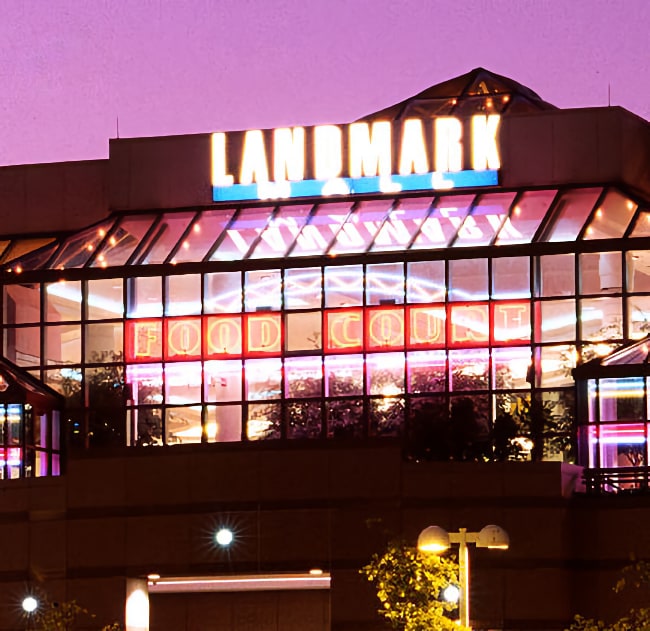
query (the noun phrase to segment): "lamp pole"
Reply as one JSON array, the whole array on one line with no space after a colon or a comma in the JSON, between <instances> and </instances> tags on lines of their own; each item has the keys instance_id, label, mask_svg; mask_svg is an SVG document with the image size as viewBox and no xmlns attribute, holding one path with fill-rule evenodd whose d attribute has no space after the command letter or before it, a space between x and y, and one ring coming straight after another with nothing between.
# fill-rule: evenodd
<instances>
[{"instance_id":1,"label":"lamp pole","mask_svg":"<svg viewBox=\"0 0 650 631\"><path fill-rule=\"evenodd\" d=\"M460 528L458 532L449 532L438 526L429 526L420 533L417 546L420 551L427 552L440 553L448 549L451 543L459 545L459 585L460 589L459 610L460 622L464 627L470 628L469 588L470 584L468 543L473 543L478 547L484 547L492 549L507 549L509 545L509 536L500 526L492 525L487 525L478 532L468 532L466 528Z\"/></svg>"},{"instance_id":2,"label":"lamp pole","mask_svg":"<svg viewBox=\"0 0 650 631\"><path fill-rule=\"evenodd\" d=\"M467 544L467 528L460 528L458 533L450 533L449 539L451 543L459 543L459 585L460 589L459 612L460 620L462 625L468 627L470 618L469 611L469 550Z\"/></svg>"}]
</instances>

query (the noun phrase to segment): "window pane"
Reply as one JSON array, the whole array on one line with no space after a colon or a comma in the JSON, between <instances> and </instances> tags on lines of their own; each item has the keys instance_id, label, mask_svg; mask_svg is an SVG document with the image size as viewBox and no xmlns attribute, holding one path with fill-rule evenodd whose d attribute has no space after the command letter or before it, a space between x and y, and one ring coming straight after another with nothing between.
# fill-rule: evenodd
<instances>
[{"instance_id":1,"label":"window pane","mask_svg":"<svg viewBox=\"0 0 650 631\"><path fill-rule=\"evenodd\" d=\"M606 340L622 340L623 332L622 298L596 298L580 301L580 316L582 339L591 341Z\"/></svg>"},{"instance_id":2,"label":"window pane","mask_svg":"<svg viewBox=\"0 0 650 631\"><path fill-rule=\"evenodd\" d=\"M81 281L62 281L57 283L45 284L45 321L50 322L77 321L81 319Z\"/></svg>"},{"instance_id":3,"label":"window pane","mask_svg":"<svg viewBox=\"0 0 650 631\"><path fill-rule=\"evenodd\" d=\"M284 257L307 220L313 205L298 205L281 207L268 224L262 233L259 241L249 258L255 259L260 258L275 258Z\"/></svg>"},{"instance_id":4,"label":"window pane","mask_svg":"<svg viewBox=\"0 0 650 631\"><path fill-rule=\"evenodd\" d=\"M346 438L359 437L363 435L363 402L358 398L351 399L331 400L326 403L325 411L327 416L327 432L328 438Z\"/></svg>"},{"instance_id":5,"label":"window pane","mask_svg":"<svg viewBox=\"0 0 650 631\"><path fill-rule=\"evenodd\" d=\"M202 212L198 219L193 222L191 230L185 237L173 260L177 263L196 261L201 261L207 254L210 249L220 236L223 231L234 214L234 209L219 209L217 210L207 210Z\"/></svg>"},{"instance_id":6,"label":"window pane","mask_svg":"<svg viewBox=\"0 0 650 631\"><path fill-rule=\"evenodd\" d=\"M336 239L329 251L330 254L357 253L366 252L387 214L392 202L388 200L378 200L376 201L362 202L357 205L354 212L349 217L337 234Z\"/></svg>"},{"instance_id":7,"label":"window pane","mask_svg":"<svg viewBox=\"0 0 650 631\"><path fill-rule=\"evenodd\" d=\"M310 351L322 349L322 322L321 311L312 311L314 312L294 313L290 313L286 315L285 320L286 325L285 334L286 351Z\"/></svg>"},{"instance_id":8,"label":"window pane","mask_svg":"<svg viewBox=\"0 0 650 631\"><path fill-rule=\"evenodd\" d=\"M527 257L505 257L493 259L492 264L492 292L494 298L504 299L524 297L530 297L530 259Z\"/></svg>"},{"instance_id":9,"label":"window pane","mask_svg":"<svg viewBox=\"0 0 650 631\"><path fill-rule=\"evenodd\" d=\"M630 378L608 379L599 379L600 422L644 420L644 377L632 377Z\"/></svg>"},{"instance_id":10,"label":"window pane","mask_svg":"<svg viewBox=\"0 0 650 631\"><path fill-rule=\"evenodd\" d=\"M245 297L245 310L249 312L258 311L280 310L281 306L281 275L279 270L263 270L259 271L245 272L245 279L244 287Z\"/></svg>"},{"instance_id":11,"label":"window pane","mask_svg":"<svg viewBox=\"0 0 650 631\"><path fill-rule=\"evenodd\" d=\"M320 402L312 401L292 401L287 404L287 438L294 439L320 438L322 430L322 407Z\"/></svg>"},{"instance_id":12,"label":"window pane","mask_svg":"<svg viewBox=\"0 0 650 631\"><path fill-rule=\"evenodd\" d=\"M612 191L608 192L600 205L596 210L595 214L585 232L584 239L621 238L626 230L637 208L637 205L617 191Z\"/></svg>"},{"instance_id":13,"label":"window pane","mask_svg":"<svg viewBox=\"0 0 650 631\"><path fill-rule=\"evenodd\" d=\"M162 221L156 226L151 237L151 241L144 247L143 254L138 257L138 264L161 264L168 258L194 216L195 212L186 212L180 213L176 212L174 213L166 213L163 217Z\"/></svg>"},{"instance_id":14,"label":"window pane","mask_svg":"<svg viewBox=\"0 0 650 631\"><path fill-rule=\"evenodd\" d=\"M470 206L474 199L472 195L452 196L439 198L428 218L422 223L420 232L410 248L414 249L446 247L456 235L458 228L467 214Z\"/></svg>"},{"instance_id":15,"label":"window pane","mask_svg":"<svg viewBox=\"0 0 650 631\"><path fill-rule=\"evenodd\" d=\"M6 328L4 332L3 349L3 354L5 358L22 367L36 366L41 364L40 336L41 329L37 326L32 327L14 328Z\"/></svg>"},{"instance_id":16,"label":"window pane","mask_svg":"<svg viewBox=\"0 0 650 631\"><path fill-rule=\"evenodd\" d=\"M601 253L592 253L580 255L580 289L582 294L596 294L620 292L622 288L622 257L620 252L605 252Z\"/></svg>"},{"instance_id":17,"label":"window pane","mask_svg":"<svg viewBox=\"0 0 650 631\"><path fill-rule=\"evenodd\" d=\"M81 325L50 325L45 328L45 364L73 364L80 363L81 359Z\"/></svg>"},{"instance_id":18,"label":"window pane","mask_svg":"<svg viewBox=\"0 0 650 631\"><path fill-rule=\"evenodd\" d=\"M363 394L363 372L364 364L362 355L347 355L343 356L325 356L325 378L326 396L358 396Z\"/></svg>"},{"instance_id":19,"label":"window pane","mask_svg":"<svg viewBox=\"0 0 650 631\"><path fill-rule=\"evenodd\" d=\"M650 252L646 250L634 250L626 253L626 280L628 292L650 292Z\"/></svg>"},{"instance_id":20,"label":"window pane","mask_svg":"<svg viewBox=\"0 0 650 631\"><path fill-rule=\"evenodd\" d=\"M502 226L495 244L497 245L521 243L526 244L532 242L536 232L556 194L555 190L549 191L526 191L519 199L510 216Z\"/></svg>"},{"instance_id":21,"label":"window pane","mask_svg":"<svg viewBox=\"0 0 650 631\"><path fill-rule=\"evenodd\" d=\"M406 249L418 232L423 221L428 213L433 198L427 198L401 199L391 212L374 239L371 251L390 251Z\"/></svg>"},{"instance_id":22,"label":"window pane","mask_svg":"<svg viewBox=\"0 0 650 631\"><path fill-rule=\"evenodd\" d=\"M650 236L650 212L646 211L642 211L639 213L634 227L630 234L630 237L645 237Z\"/></svg>"},{"instance_id":23,"label":"window pane","mask_svg":"<svg viewBox=\"0 0 650 631\"><path fill-rule=\"evenodd\" d=\"M317 205L308 224L304 225L288 256L308 256L325 254L343 224L347 218L352 206L351 202L336 202Z\"/></svg>"},{"instance_id":24,"label":"window pane","mask_svg":"<svg viewBox=\"0 0 650 631\"><path fill-rule=\"evenodd\" d=\"M466 350L454 350L449 352L450 369L451 381L450 386L450 390L455 392L460 391L483 390L488 389L489 372L488 374L489 360L489 353L488 349L470 349Z\"/></svg>"},{"instance_id":25,"label":"window pane","mask_svg":"<svg viewBox=\"0 0 650 631\"><path fill-rule=\"evenodd\" d=\"M576 239L596 202L601 189L576 189L564 193L555 207L553 219L550 229L546 230L542 240L551 242L572 241Z\"/></svg>"},{"instance_id":26,"label":"window pane","mask_svg":"<svg viewBox=\"0 0 650 631\"><path fill-rule=\"evenodd\" d=\"M125 265L137 246L141 244L154 219L154 215L142 215L133 217L123 217L118 226L98 251L92 262L90 267L109 267Z\"/></svg>"},{"instance_id":27,"label":"window pane","mask_svg":"<svg viewBox=\"0 0 650 631\"><path fill-rule=\"evenodd\" d=\"M280 403L265 403L261 404L249 404L246 428L246 435L249 440L255 440L276 439L281 437L281 407Z\"/></svg>"},{"instance_id":28,"label":"window pane","mask_svg":"<svg viewBox=\"0 0 650 631\"><path fill-rule=\"evenodd\" d=\"M200 362L167 363L164 370L165 380L165 403L168 405L179 405L197 403L201 402L202 373Z\"/></svg>"},{"instance_id":29,"label":"window pane","mask_svg":"<svg viewBox=\"0 0 650 631\"><path fill-rule=\"evenodd\" d=\"M189 315L201 313L201 278L199 274L184 274L186 275L170 276L166 278L167 285L166 300L166 315Z\"/></svg>"},{"instance_id":30,"label":"window pane","mask_svg":"<svg viewBox=\"0 0 650 631\"><path fill-rule=\"evenodd\" d=\"M636 296L628 299L628 337L632 339L640 339L650 334L650 296Z\"/></svg>"},{"instance_id":31,"label":"window pane","mask_svg":"<svg viewBox=\"0 0 650 631\"><path fill-rule=\"evenodd\" d=\"M263 207L261 208L245 208L238 213L230 227L226 230L220 243L210 260L214 261L218 260L225 261L239 260L243 259L264 229L272 216L273 207Z\"/></svg>"},{"instance_id":32,"label":"window pane","mask_svg":"<svg viewBox=\"0 0 650 631\"><path fill-rule=\"evenodd\" d=\"M321 395L323 370L322 365L322 359L319 357L296 357L292 358L286 358L284 362L286 385L286 397L293 398L320 397Z\"/></svg>"},{"instance_id":33,"label":"window pane","mask_svg":"<svg viewBox=\"0 0 650 631\"><path fill-rule=\"evenodd\" d=\"M205 395L205 400L218 402L239 401L242 399L242 362L239 360L226 360L222 361L209 361L205 363L205 374L204 381Z\"/></svg>"},{"instance_id":34,"label":"window pane","mask_svg":"<svg viewBox=\"0 0 650 631\"><path fill-rule=\"evenodd\" d=\"M279 358L270 359L250 360L245 362L246 389L246 398L249 400L256 400L275 399L280 398L281 392L281 386L282 364Z\"/></svg>"},{"instance_id":35,"label":"window pane","mask_svg":"<svg viewBox=\"0 0 650 631\"><path fill-rule=\"evenodd\" d=\"M5 324L37 323L41 321L40 312L40 285L36 284L22 284L20 285L9 285L4 287L4 298L3 305L4 309L3 320Z\"/></svg>"},{"instance_id":36,"label":"window pane","mask_svg":"<svg viewBox=\"0 0 650 631\"><path fill-rule=\"evenodd\" d=\"M127 316L133 318L161 316L163 314L162 295L162 281L161 277L135 277L127 280L129 293L129 302Z\"/></svg>"},{"instance_id":37,"label":"window pane","mask_svg":"<svg viewBox=\"0 0 650 631\"><path fill-rule=\"evenodd\" d=\"M385 264L372 264L367 266L366 277L366 303L370 305L391 304L402 304L404 301L404 268L402 263L387 263Z\"/></svg>"},{"instance_id":38,"label":"window pane","mask_svg":"<svg viewBox=\"0 0 650 631\"><path fill-rule=\"evenodd\" d=\"M573 368L575 368L577 355L575 346L571 345L558 345L541 348L541 370L539 374L539 386L544 387L569 386L574 383L572 372Z\"/></svg>"},{"instance_id":39,"label":"window pane","mask_svg":"<svg viewBox=\"0 0 650 631\"><path fill-rule=\"evenodd\" d=\"M408 392L413 393L446 392L446 352L441 350L439 351L419 351L407 353L408 387Z\"/></svg>"},{"instance_id":40,"label":"window pane","mask_svg":"<svg viewBox=\"0 0 650 631\"><path fill-rule=\"evenodd\" d=\"M403 397L387 397L380 399L372 399L370 402L370 408L369 413L370 421L369 434L372 436L400 436L403 430L404 422L405 403Z\"/></svg>"},{"instance_id":41,"label":"window pane","mask_svg":"<svg viewBox=\"0 0 650 631\"><path fill-rule=\"evenodd\" d=\"M493 349L492 354L493 384L496 389L530 389L531 385L527 380L531 362L531 353L530 348L515 348Z\"/></svg>"},{"instance_id":42,"label":"window pane","mask_svg":"<svg viewBox=\"0 0 650 631\"><path fill-rule=\"evenodd\" d=\"M284 285L284 303L285 309L294 309L317 308L321 308L322 292L322 272L321 268L313 267L311 268L305 268L289 269L285 270Z\"/></svg>"},{"instance_id":43,"label":"window pane","mask_svg":"<svg viewBox=\"0 0 650 631\"><path fill-rule=\"evenodd\" d=\"M55 259L48 267L51 269L65 269L81 267L85 264L105 237L108 231L115 221L113 218L97 226L88 229L68 239L60 252Z\"/></svg>"},{"instance_id":44,"label":"window pane","mask_svg":"<svg viewBox=\"0 0 650 631\"><path fill-rule=\"evenodd\" d=\"M455 301L471 301L488 299L488 286L487 259L482 259L458 260L453 260L449 261L449 284L450 300Z\"/></svg>"},{"instance_id":45,"label":"window pane","mask_svg":"<svg viewBox=\"0 0 650 631\"><path fill-rule=\"evenodd\" d=\"M544 297L574 295L575 291L574 254L557 255L543 256L539 257L540 281L540 295Z\"/></svg>"},{"instance_id":46,"label":"window pane","mask_svg":"<svg viewBox=\"0 0 650 631\"><path fill-rule=\"evenodd\" d=\"M123 283L122 279L100 279L87 281L87 290L86 317L90 320L120 318L124 315Z\"/></svg>"},{"instance_id":47,"label":"window pane","mask_svg":"<svg viewBox=\"0 0 650 631\"><path fill-rule=\"evenodd\" d=\"M120 361L123 356L123 323L113 323L91 324L86 326L85 355L85 361L92 363L109 362Z\"/></svg>"},{"instance_id":48,"label":"window pane","mask_svg":"<svg viewBox=\"0 0 650 631\"><path fill-rule=\"evenodd\" d=\"M242 414L241 405L225 405L223 406L207 406L206 411L206 435L208 442L238 442L242 440Z\"/></svg>"},{"instance_id":49,"label":"window pane","mask_svg":"<svg viewBox=\"0 0 650 631\"><path fill-rule=\"evenodd\" d=\"M325 267L325 307L339 307L361 305L363 300L363 270L361 265L350 265L352 266L329 267Z\"/></svg>"},{"instance_id":50,"label":"window pane","mask_svg":"<svg viewBox=\"0 0 650 631\"><path fill-rule=\"evenodd\" d=\"M479 196L469 215L465 219L458 232L458 237L453 243L453 247L469 247L490 244L501 227L508 214L510 206L515 197L515 193L500 193Z\"/></svg>"},{"instance_id":51,"label":"window pane","mask_svg":"<svg viewBox=\"0 0 650 631\"><path fill-rule=\"evenodd\" d=\"M536 326L538 330L536 335L537 341L545 342L562 341L574 341L576 338L576 321L575 300L557 300L538 303L540 310L540 317L537 319Z\"/></svg>"},{"instance_id":52,"label":"window pane","mask_svg":"<svg viewBox=\"0 0 650 631\"><path fill-rule=\"evenodd\" d=\"M407 264L407 279L406 283L407 291L407 301L410 303L426 303L443 301L446 294L445 269L445 261L420 261Z\"/></svg>"},{"instance_id":53,"label":"window pane","mask_svg":"<svg viewBox=\"0 0 650 631\"><path fill-rule=\"evenodd\" d=\"M187 407L174 407L166 409L165 414L166 445L179 444L197 443L201 442L202 431L201 422L201 406L189 406Z\"/></svg>"},{"instance_id":54,"label":"window pane","mask_svg":"<svg viewBox=\"0 0 650 631\"><path fill-rule=\"evenodd\" d=\"M390 397L404 392L405 384L404 372L405 366L405 358L404 353L384 353L382 354L371 354L367 356L366 362L369 393L375 395L381 395L385 397Z\"/></svg>"},{"instance_id":55,"label":"window pane","mask_svg":"<svg viewBox=\"0 0 650 631\"><path fill-rule=\"evenodd\" d=\"M241 274L238 272L218 272L205 275L205 306L204 304L205 313L239 313L242 309L242 285Z\"/></svg>"}]
</instances>

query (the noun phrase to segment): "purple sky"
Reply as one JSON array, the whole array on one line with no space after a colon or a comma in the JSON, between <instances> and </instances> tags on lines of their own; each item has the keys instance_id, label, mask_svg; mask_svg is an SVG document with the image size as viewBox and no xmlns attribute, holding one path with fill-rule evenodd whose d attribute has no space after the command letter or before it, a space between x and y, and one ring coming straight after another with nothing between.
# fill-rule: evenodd
<instances>
[{"instance_id":1,"label":"purple sky","mask_svg":"<svg viewBox=\"0 0 650 631\"><path fill-rule=\"evenodd\" d=\"M558 107L607 106L609 83L612 102L650 120L650 0L165 0L0 0L0 165L100 158L108 156L108 138L115 137L117 117L121 137L190 133L290 125L347 122L415 94L429 86L480 66L518 80Z\"/></svg>"}]
</instances>

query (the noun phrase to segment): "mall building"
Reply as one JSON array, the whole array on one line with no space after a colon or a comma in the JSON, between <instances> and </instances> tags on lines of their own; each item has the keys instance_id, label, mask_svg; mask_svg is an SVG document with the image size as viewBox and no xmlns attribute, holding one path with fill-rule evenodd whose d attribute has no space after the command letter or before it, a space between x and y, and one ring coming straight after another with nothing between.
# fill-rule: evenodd
<instances>
[{"instance_id":1,"label":"mall building","mask_svg":"<svg viewBox=\"0 0 650 631\"><path fill-rule=\"evenodd\" d=\"M609 589L631 556L650 556L648 475L650 308L650 123L617 106L560 110L512 80L479 68L352 123L110 141L108 160L0 167L2 344L0 398L3 421L0 476L0 631L25 628L20 602L28 593L58 601L75 599L97 614L87 629L120 619L130 631L382 629L374 594L358 570L393 537L414 540L432 522L451 530L497 524L509 531L511 546L507 552L472 550L471 620L479 629L564 630L575 613L607 617L626 603ZM214 534L225 527L235 536L229 546L216 543Z\"/></svg>"}]
</instances>

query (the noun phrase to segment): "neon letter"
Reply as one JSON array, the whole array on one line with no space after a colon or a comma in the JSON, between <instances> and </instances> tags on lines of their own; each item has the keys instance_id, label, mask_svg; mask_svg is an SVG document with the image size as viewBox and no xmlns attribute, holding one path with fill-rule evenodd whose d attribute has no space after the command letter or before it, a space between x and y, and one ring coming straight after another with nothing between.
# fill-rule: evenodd
<instances>
[{"instance_id":1,"label":"neon letter","mask_svg":"<svg viewBox=\"0 0 650 631\"><path fill-rule=\"evenodd\" d=\"M240 318L236 316L215 316L207 319L206 333L204 342L205 346L206 355L211 356L241 354L242 348L242 331Z\"/></svg>"},{"instance_id":2,"label":"neon letter","mask_svg":"<svg viewBox=\"0 0 650 631\"><path fill-rule=\"evenodd\" d=\"M387 121L372 122L372 132L367 123L354 123L349 126L349 175L355 178L363 176L390 176L392 168L391 159L391 123Z\"/></svg>"},{"instance_id":3,"label":"neon letter","mask_svg":"<svg viewBox=\"0 0 650 631\"><path fill-rule=\"evenodd\" d=\"M191 356L200 357L201 339L200 317L191 319L175 320L167 321L167 356L171 357L180 356L186 357Z\"/></svg>"},{"instance_id":4,"label":"neon letter","mask_svg":"<svg viewBox=\"0 0 650 631\"><path fill-rule=\"evenodd\" d=\"M266 153L263 134L261 130L250 130L245 133L240 179L240 184L266 183L269 179Z\"/></svg>"},{"instance_id":5,"label":"neon letter","mask_svg":"<svg viewBox=\"0 0 650 631\"><path fill-rule=\"evenodd\" d=\"M247 351L257 353L278 353L280 350L281 330L279 313L272 315L249 315L247 318Z\"/></svg>"},{"instance_id":6,"label":"neon letter","mask_svg":"<svg viewBox=\"0 0 650 631\"><path fill-rule=\"evenodd\" d=\"M305 130L301 127L296 127L292 129L288 128L279 128L274 130L274 180L278 182L287 180L296 181L304 180L305 157Z\"/></svg>"},{"instance_id":7,"label":"neon letter","mask_svg":"<svg viewBox=\"0 0 650 631\"><path fill-rule=\"evenodd\" d=\"M429 168L428 164L425 140L423 130L422 121L418 119L406 119L402 127L402 131L399 166L398 169L400 175L409 175L412 173L416 173L420 174L428 172Z\"/></svg>"},{"instance_id":8,"label":"neon letter","mask_svg":"<svg viewBox=\"0 0 650 631\"><path fill-rule=\"evenodd\" d=\"M472 117L472 168L476 170L495 169L500 169L500 159L496 136L500 121L500 115L476 115Z\"/></svg>"},{"instance_id":9,"label":"neon letter","mask_svg":"<svg viewBox=\"0 0 650 631\"><path fill-rule=\"evenodd\" d=\"M462 170L462 126L460 120L454 117L440 117L435 120L435 171L458 171Z\"/></svg>"},{"instance_id":10,"label":"neon letter","mask_svg":"<svg viewBox=\"0 0 650 631\"><path fill-rule=\"evenodd\" d=\"M327 180L337 178L341 175L342 167L342 133L339 127L332 125L324 125L314 127L314 152L315 178L318 180Z\"/></svg>"},{"instance_id":11,"label":"neon letter","mask_svg":"<svg viewBox=\"0 0 650 631\"><path fill-rule=\"evenodd\" d=\"M441 345L444 341L444 333L445 311L443 307L414 307L409 310L410 332L410 346L416 346L425 345L430 346Z\"/></svg>"},{"instance_id":12,"label":"neon letter","mask_svg":"<svg viewBox=\"0 0 650 631\"><path fill-rule=\"evenodd\" d=\"M212 187L223 187L232 186L234 182L234 177L226 172L226 133L217 132L212 134L211 139L212 169Z\"/></svg>"}]
</instances>

